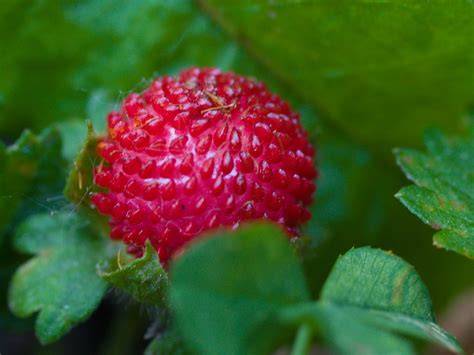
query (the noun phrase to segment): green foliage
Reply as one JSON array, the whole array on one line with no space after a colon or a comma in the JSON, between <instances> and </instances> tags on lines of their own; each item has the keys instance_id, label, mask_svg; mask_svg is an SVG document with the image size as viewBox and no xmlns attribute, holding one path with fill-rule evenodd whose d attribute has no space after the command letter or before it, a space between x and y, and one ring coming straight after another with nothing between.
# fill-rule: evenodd
<instances>
[{"instance_id":1,"label":"green foliage","mask_svg":"<svg viewBox=\"0 0 474 355\"><path fill-rule=\"evenodd\" d=\"M101 271L99 274L103 279L113 286L131 295L137 301L144 304L162 306L165 302L166 292L168 285L168 279L167 274L161 265L156 252L149 241L146 246L144 254L141 258L131 261L124 265L121 264L120 258L120 254L118 254L113 267L112 271Z\"/></svg>"},{"instance_id":2,"label":"green foliage","mask_svg":"<svg viewBox=\"0 0 474 355\"><path fill-rule=\"evenodd\" d=\"M411 265L405 262L400 258L390 253L385 253L369 248L359 248L350 251L338 260L324 285L320 300L366 308L370 308L382 310L387 310L430 321L435 321L432 312L432 306L428 291L419 276ZM374 283L374 274L378 281Z\"/></svg>"},{"instance_id":3,"label":"green foliage","mask_svg":"<svg viewBox=\"0 0 474 355\"><path fill-rule=\"evenodd\" d=\"M441 230L434 235L434 244L439 247L456 252L474 260L474 125L472 125L470 135L466 138L456 137L448 138L439 131L432 131L426 135L425 143L428 149L426 153L409 149L399 149L395 151L398 163L409 179L416 184L402 189L395 195L409 210L434 229Z\"/></svg>"},{"instance_id":4,"label":"green foliage","mask_svg":"<svg viewBox=\"0 0 474 355\"><path fill-rule=\"evenodd\" d=\"M61 176L64 166L61 156L57 154L60 148L60 141L58 133L53 130L47 130L38 136L26 130L17 141L9 147L0 144L0 241L9 223L11 223L26 196L30 199L30 203L47 195L58 185L58 180L55 176ZM34 206L30 206L27 210L32 210ZM63 183L59 180L59 184Z\"/></svg>"},{"instance_id":5,"label":"green foliage","mask_svg":"<svg viewBox=\"0 0 474 355\"><path fill-rule=\"evenodd\" d=\"M21 221L30 215L48 210L52 211L64 207L65 202L61 194L64 184L64 178L67 171L67 163L61 156L61 140L58 133L55 129L47 129L37 136L29 131L24 131L22 135L11 147L6 147L0 143L0 289L6 290L11 277L15 270L24 259L11 248L10 235ZM28 321L14 319L7 309L6 292L1 292L0 297L0 329L21 329L30 324Z\"/></svg>"},{"instance_id":6,"label":"green foliage","mask_svg":"<svg viewBox=\"0 0 474 355\"><path fill-rule=\"evenodd\" d=\"M52 342L93 312L108 283L147 305L163 305L167 276L150 246L143 257L123 264L123 253L98 278L95 265L111 259L118 249L104 239L109 230L105 220L89 207L93 167L101 164L95 150L99 135L83 122L90 118L101 135L105 130L105 116L131 90L139 92L154 75L173 74L187 66L215 66L254 76L295 105L312 138L317 136L318 164L321 173L311 222L303 229L310 242L304 261L307 285L303 280L302 271L279 231L267 226L249 227L228 238L208 239L181 257L173 271L173 305L187 346L210 353L259 352L286 343L296 330L302 350L311 337L318 336L340 353L412 353L412 346L401 334L436 342L458 352L457 343L434 324L429 295L419 276L408 263L390 254L369 248L355 249L339 259L327 281L323 283L337 255L354 246L369 244L389 249L414 262L429 287L437 310L445 306L453 295L472 283L471 261L426 245L413 246L413 234L420 238L431 232L391 197L401 183L396 171L374 158L394 145L415 144L424 127L435 125L456 130L466 106L474 100L473 14L471 0L397 1L232 1L200 0L201 9L188 0L86 1L76 3L53 0L5 0L0 5L0 39L0 67L8 69L0 79L0 135L10 143L23 127L42 128L54 121L53 127L37 136L27 131L10 148L0 143L0 239L1 245L0 288L6 289L6 281L23 258L10 249L10 238L20 252L37 255L18 270L10 289L10 308L21 317L38 311L37 332L42 342ZM429 154L404 149L398 152L399 164L416 184L402 190L398 196L417 216L440 231L434 236L435 244L473 258L473 140L445 138L434 132L427 141ZM149 345L148 354L184 352L181 335L168 328ZM65 193L81 214L62 212L66 202L62 196L68 165L72 168ZM12 239L11 234L22 219L45 210L53 214L30 217ZM268 73L241 50L241 44L268 69ZM206 12L235 38L230 40L207 16ZM309 294L315 295L323 285L320 301L311 302ZM314 113L316 107L324 115L321 123ZM293 98L297 95L309 102L302 104ZM5 318L0 308L1 326Z\"/></svg>"},{"instance_id":7,"label":"green foliage","mask_svg":"<svg viewBox=\"0 0 474 355\"><path fill-rule=\"evenodd\" d=\"M276 309L300 302L308 301L309 297L298 262L282 232L275 226L258 224L240 229L233 235L222 231L220 238L211 238L197 244L179 259L171 270L170 299L178 327L182 330L185 340L201 354L239 354L262 353L269 350L282 332L277 323L269 321ZM262 332L257 336L253 336L258 329Z\"/></svg>"},{"instance_id":8,"label":"green foliage","mask_svg":"<svg viewBox=\"0 0 474 355\"><path fill-rule=\"evenodd\" d=\"M348 134L358 140L383 149L384 154L395 145L416 143L424 128L434 125L452 129L461 124L459 119L474 99L474 53L472 49L474 6L469 0L401 1L360 1L346 0L335 2L331 0L309 1L278 1L256 0L233 1L199 0L203 8L266 66L322 112Z\"/></svg>"},{"instance_id":9,"label":"green foliage","mask_svg":"<svg viewBox=\"0 0 474 355\"><path fill-rule=\"evenodd\" d=\"M325 284L319 302L310 302L300 266L289 244L281 232L273 226L258 224L245 227L232 234L223 232L213 238L208 238L193 246L175 262L171 271L170 300L178 326L185 340L201 354L231 353L236 354L255 354L273 350L296 328L309 329L310 334L319 333L326 343L339 353L346 354L358 353L377 354L384 353L413 354L414 350L409 342L397 334L402 334L437 342L454 351L462 352L457 342L434 323L428 291L413 267L398 257L378 249L362 248L352 250L338 260Z\"/></svg>"},{"instance_id":10,"label":"green foliage","mask_svg":"<svg viewBox=\"0 0 474 355\"><path fill-rule=\"evenodd\" d=\"M62 149L62 154L66 160L71 162L74 161L91 132L90 122L92 122L94 129L97 132L92 135L103 135L106 131L106 118L108 113L114 110L118 109L104 90L97 90L92 93L91 97L87 103L86 115L89 119L84 120L76 119L58 122L54 126L60 133L63 142Z\"/></svg>"},{"instance_id":11,"label":"green foliage","mask_svg":"<svg viewBox=\"0 0 474 355\"><path fill-rule=\"evenodd\" d=\"M350 251L343 256L339 258L324 285L321 295L321 303L331 303L337 307L329 306L323 313L323 318L332 319L331 314L335 313L334 326L338 329L330 336L337 346L347 347L339 335L345 328L345 317L349 324L355 320L363 324L357 325L357 333L366 326L367 333L379 333L375 328L381 328L384 332L392 331L437 342L456 352L462 351L456 341L434 324L434 317L429 292L421 279L412 266L393 254L370 248L359 248ZM381 339L392 339L393 335L380 334L380 339L373 337L374 352L378 353L377 349L383 350ZM352 334L349 342L357 342L363 347L362 341L356 339L367 339L363 336L359 337ZM348 346L345 350L350 354L352 344ZM396 339L396 343L402 344L406 342ZM405 344L403 348L409 349Z\"/></svg>"},{"instance_id":12,"label":"green foliage","mask_svg":"<svg viewBox=\"0 0 474 355\"><path fill-rule=\"evenodd\" d=\"M106 245L91 233L90 229L85 221L79 218L76 214L64 212L52 215L36 215L31 217L20 226L14 238L15 247L19 252L36 255L19 268L13 277L9 292L9 305L12 312L19 317L28 317L34 313L39 312L36 322L36 334L40 341L44 344L53 342L69 331L71 327L84 320L95 310L103 296L106 289L106 283L96 274L96 263L105 256Z\"/></svg>"},{"instance_id":13,"label":"green foliage","mask_svg":"<svg viewBox=\"0 0 474 355\"><path fill-rule=\"evenodd\" d=\"M417 243L414 248L414 236L418 239L428 241L432 232L392 196L406 183L395 164L381 164L369 150L348 141L333 131L324 128L317 139L319 177L317 181L317 190L312 211L313 217L304 230L306 235L311 237L310 248L305 252L304 265L312 295L317 295L335 260L340 253L353 247L369 245L380 248L390 250L416 266L430 292L436 312L442 312L458 293L473 285L472 264L468 259L460 258L454 254L444 252L432 247L430 243Z\"/></svg>"},{"instance_id":14,"label":"green foliage","mask_svg":"<svg viewBox=\"0 0 474 355\"><path fill-rule=\"evenodd\" d=\"M356 307L321 301L307 305L303 305L283 310L280 315L283 320L295 324L309 324L314 332L318 331L323 340L338 354L352 354L356 353L371 354L416 354L412 344L400 335L436 342L455 353L463 353L457 341L433 322L422 320L390 311L380 311L376 309Z\"/></svg>"},{"instance_id":15,"label":"green foliage","mask_svg":"<svg viewBox=\"0 0 474 355\"><path fill-rule=\"evenodd\" d=\"M88 137L89 130L87 121L85 122L78 120L63 121L56 125L57 130L60 132L62 139L63 143L62 150L62 155L70 162L74 162L84 143Z\"/></svg>"},{"instance_id":16,"label":"green foliage","mask_svg":"<svg viewBox=\"0 0 474 355\"><path fill-rule=\"evenodd\" d=\"M0 59L0 67L8 68L0 78L0 134L17 134L23 127L42 128L51 122L69 119L90 118L91 113L87 105L96 99L107 96L107 100L118 101L130 90L141 90L146 80L155 75L169 74L187 66L216 66L226 69L232 68L244 73L253 74L257 71L255 64L244 55L235 42L228 40L190 0L162 0L156 1L140 0L132 2L124 0L86 0L79 4L55 0L40 1L6 0L0 3L0 33L9 35L0 36L0 46L3 50Z\"/></svg>"}]
</instances>

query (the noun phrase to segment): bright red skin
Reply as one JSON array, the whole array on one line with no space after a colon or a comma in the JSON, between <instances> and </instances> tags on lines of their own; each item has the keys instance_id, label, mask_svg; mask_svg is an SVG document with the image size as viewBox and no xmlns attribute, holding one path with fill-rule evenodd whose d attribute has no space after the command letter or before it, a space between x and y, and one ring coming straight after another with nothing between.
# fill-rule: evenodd
<instances>
[{"instance_id":1,"label":"bright red skin","mask_svg":"<svg viewBox=\"0 0 474 355\"><path fill-rule=\"evenodd\" d=\"M92 201L100 212L110 216L111 239L123 239L131 253L140 256L147 238L158 252L161 262L165 263L184 245L202 232L221 226L237 227L242 221L262 218L272 220L284 226L290 236L299 236L298 227L311 217L307 209L315 189L314 179L317 174L314 164L314 152L300 123L299 116L287 103L268 91L262 83L231 73L222 73L216 69L191 68L180 73L177 79L170 77L157 78L142 94L131 94L124 100L121 112L111 112L108 116L108 137L98 144L98 152L106 162L94 170L95 183L110 192L93 194Z\"/></svg>"}]
</instances>

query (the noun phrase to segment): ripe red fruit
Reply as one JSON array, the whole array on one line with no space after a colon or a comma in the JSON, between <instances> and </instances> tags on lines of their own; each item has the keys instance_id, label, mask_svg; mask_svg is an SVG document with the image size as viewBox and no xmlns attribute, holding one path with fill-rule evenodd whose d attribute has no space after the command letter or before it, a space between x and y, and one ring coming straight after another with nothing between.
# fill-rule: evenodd
<instances>
[{"instance_id":1,"label":"ripe red fruit","mask_svg":"<svg viewBox=\"0 0 474 355\"><path fill-rule=\"evenodd\" d=\"M237 227L241 221L262 218L272 220L285 227L290 236L299 236L298 227L311 217L306 207L310 204L315 187L316 172L313 161L314 152L300 123L298 114L276 95L270 93L262 83L231 73L222 73L216 69L191 68L180 73L178 78L166 77L157 79L141 94L132 93L124 100L121 112L111 112L108 116L108 136L99 143L98 150L105 162L95 169L95 183L109 192L93 194L92 200L99 211L110 216L111 238L123 240L129 247L129 252L140 255L148 238L159 254L160 260L164 263L181 247L200 233L219 226Z\"/></svg>"}]
</instances>

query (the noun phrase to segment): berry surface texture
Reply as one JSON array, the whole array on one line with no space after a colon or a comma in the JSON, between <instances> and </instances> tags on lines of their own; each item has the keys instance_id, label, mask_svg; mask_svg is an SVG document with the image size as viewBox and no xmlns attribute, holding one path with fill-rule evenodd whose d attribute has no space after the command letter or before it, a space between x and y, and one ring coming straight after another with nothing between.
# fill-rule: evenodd
<instances>
[{"instance_id":1,"label":"berry surface texture","mask_svg":"<svg viewBox=\"0 0 474 355\"><path fill-rule=\"evenodd\" d=\"M181 72L176 78L167 76L156 79L141 94L133 93L126 97L119 112L111 112L108 116L108 135L99 141L97 148L103 162L94 170L94 181L103 191L92 195L92 202L99 212L110 217L111 238L126 243L130 253L141 256L145 242L149 240L157 251L162 263L166 263L177 251L201 233L220 227L235 228L245 221L259 219L271 220L282 226L291 239L300 236L300 226L310 218L308 207L312 201L317 173L314 162L315 152L300 122L299 114L278 96L269 92L265 85L252 79L211 68L205 69L191 68Z\"/></svg>"}]
</instances>

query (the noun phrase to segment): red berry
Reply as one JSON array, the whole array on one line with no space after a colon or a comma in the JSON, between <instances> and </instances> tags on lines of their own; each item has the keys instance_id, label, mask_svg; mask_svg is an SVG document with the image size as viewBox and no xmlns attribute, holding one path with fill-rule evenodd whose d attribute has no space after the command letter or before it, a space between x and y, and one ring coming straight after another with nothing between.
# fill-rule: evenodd
<instances>
[{"instance_id":1,"label":"red berry","mask_svg":"<svg viewBox=\"0 0 474 355\"><path fill-rule=\"evenodd\" d=\"M314 165L314 152L300 123L298 114L292 111L288 104L269 92L262 83L231 73L222 73L216 69L191 68L182 72L178 78L166 77L157 79L141 94L132 93L123 101L122 111L108 114L108 136L99 143L97 149L105 162L94 171L96 184L108 190L94 195L92 201L99 212L110 216L111 239L122 239L128 246L128 251L138 256L143 253L143 246L148 238L159 253L162 262L166 263L176 251L199 234L209 229L224 226L235 228L245 220L262 218L274 221L285 227L291 237L298 237L298 227L311 217L307 207L311 202L315 186L313 179L318 175Z\"/></svg>"}]
</instances>

